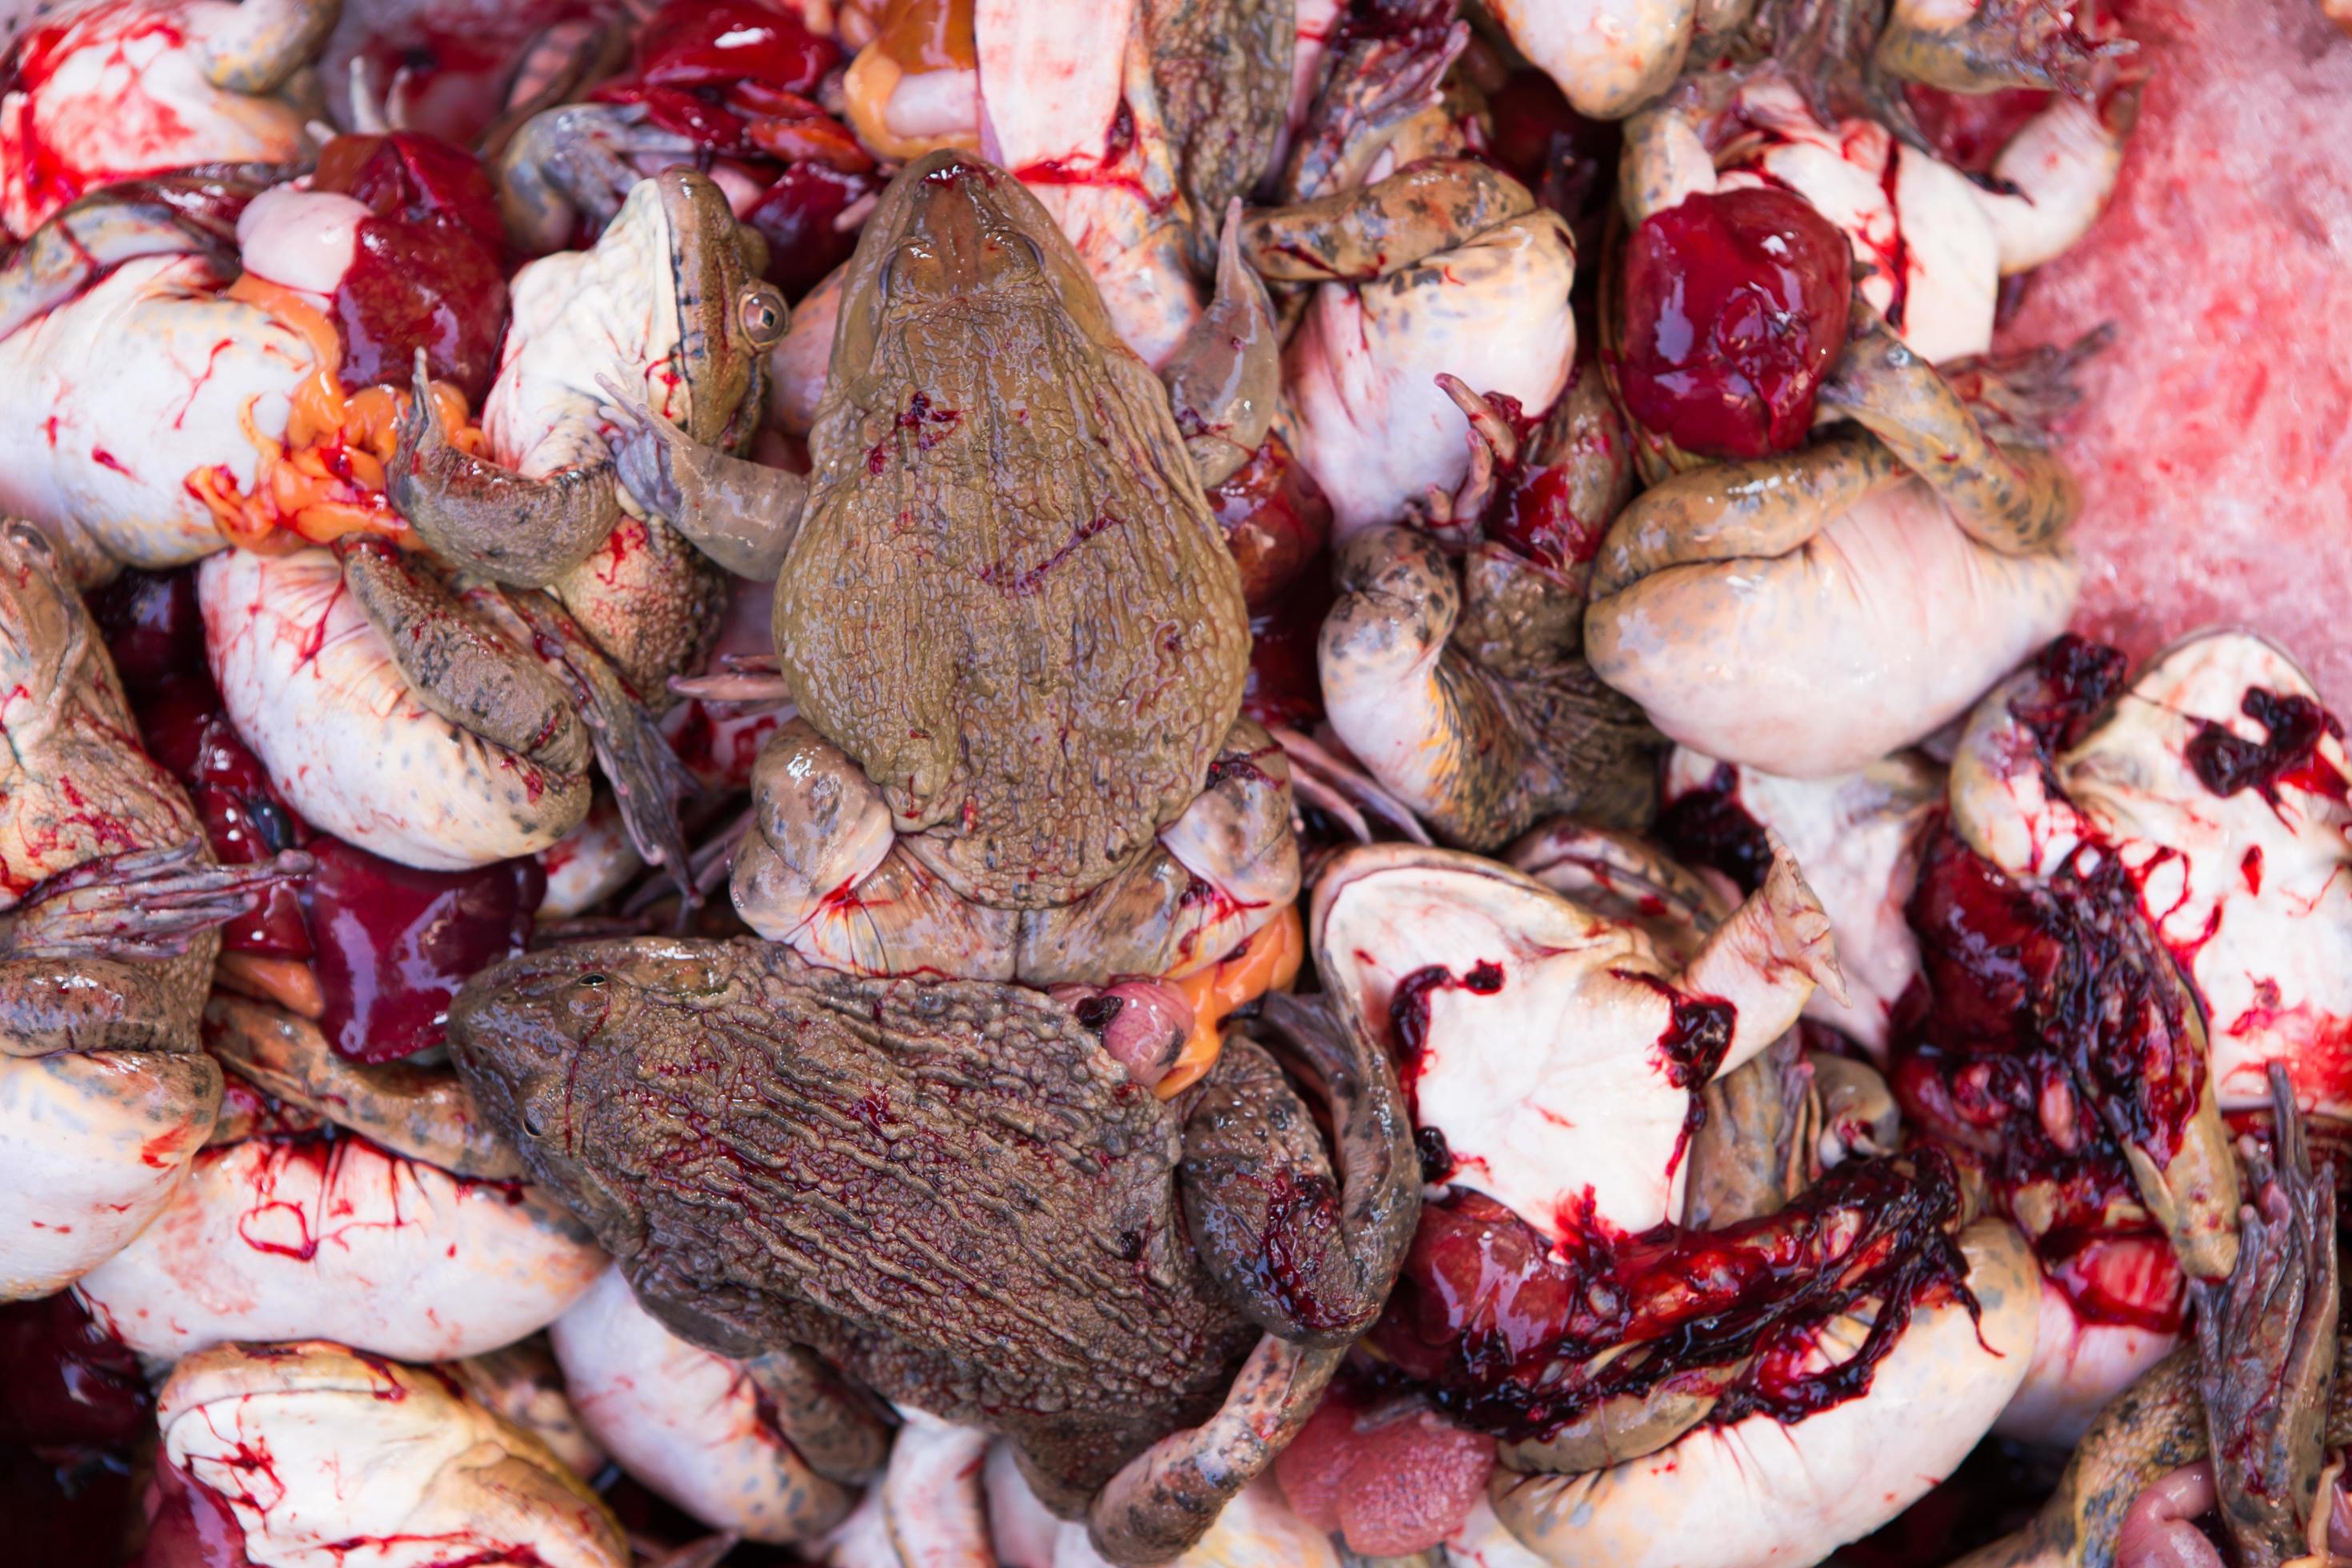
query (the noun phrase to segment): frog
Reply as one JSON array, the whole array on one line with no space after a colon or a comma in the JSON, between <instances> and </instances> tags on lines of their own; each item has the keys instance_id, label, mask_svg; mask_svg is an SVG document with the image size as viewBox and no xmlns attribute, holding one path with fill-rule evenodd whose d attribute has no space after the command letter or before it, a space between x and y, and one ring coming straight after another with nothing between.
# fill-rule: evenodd
<instances>
[{"instance_id":1,"label":"frog","mask_svg":"<svg viewBox=\"0 0 2352 1568\"><path fill-rule=\"evenodd\" d=\"M694 437L738 446L748 438L763 401L765 353L781 338L789 314L781 295L761 278L765 244L736 220L719 185L691 170L671 170L636 184L593 248L541 258L516 275L513 321L483 416L489 456L462 451L429 412L423 358L387 477L389 496L424 550L404 552L370 539L338 543L348 587L425 706L446 720L562 776L576 775L592 750L612 781L633 841L649 864L685 864L675 802L692 786L653 721L669 705L668 679L699 668L717 633L735 559L724 546L679 534L663 519L635 515L618 477L599 378L634 378Z\"/></svg>"},{"instance_id":2,"label":"frog","mask_svg":"<svg viewBox=\"0 0 2352 1568\"><path fill-rule=\"evenodd\" d=\"M1925 738L1962 714L1996 679L2065 627L2083 574L2067 540L2081 493L2042 433L2045 412L2063 405L2066 363L1938 367L1901 339L1857 289L1850 338L1821 395L1824 428L1795 451L1696 468L1654 483L1617 514L1599 549L1584 624L1584 653L1601 679L1637 702L1664 735L1716 759L1800 779L1848 774Z\"/></svg>"},{"instance_id":3,"label":"frog","mask_svg":"<svg viewBox=\"0 0 2352 1568\"><path fill-rule=\"evenodd\" d=\"M1054 993L988 981L863 977L810 964L786 946L753 940L631 938L562 944L496 965L472 979L453 1004L448 1032L457 1070L531 1173L595 1232L648 1313L687 1342L737 1358L802 1345L893 1403L1007 1436L1034 1490L1060 1517L1087 1520L1096 1548L1115 1563L1167 1561L1190 1545L1304 1421L1341 1357L1381 1310L1419 1215L1420 1170L1392 1068L1370 1037L1303 998L1270 997L1259 1026L1285 1056L1234 1028L1209 1075L1167 1100L1104 1037L1124 1009L1098 989ZM1300 1062L1328 1110L1336 1163L1282 1062Z\"/></svg>"},{"instance_id":4,"label":"frog","mask_svg":"<svg viewBox=\"0 0 2352 1568\"><path fill-rule=\"evenodd\" d=\"M971 154L944 149L909 163L883 195L842 278L840 314L804 477L745 462L659 420L640 418L620 448L620 477L641 503L707 548L719 537L776 579L772 628L779 669L800 720L772 736L754 773L755 820L732 862L735 909L760 934L873 971L1076 982L1211 963L1287 908L1299 884L1285 768L1272 745L1238 718L1249 638L1243 589L1160 379L1122 342L1078 254L1034 196L1003 171ZM842 910L858 932L854 954L827 947Z\"/></svg>"},{"instance_id":5,"label":"frog","mask_svg":"<svg viewBox=\"0 0 2352 1568\"><path fill-rule=\"evenodd\" d=\"M251 866L218 866L184 791L143 752L121 681L58 553L30 522L0 521L0 721L9 743L0 764L0 1133L10 1148L13 1177L0 1201L0 1300L44 1296L64 1287L126 1245L169 1201L215 1123L224 1082L219 1066L202 1050L197 1029L224 923L249 911L272 884L307 873L310 858L297 850Z\"/></svg>"}]
</instances>

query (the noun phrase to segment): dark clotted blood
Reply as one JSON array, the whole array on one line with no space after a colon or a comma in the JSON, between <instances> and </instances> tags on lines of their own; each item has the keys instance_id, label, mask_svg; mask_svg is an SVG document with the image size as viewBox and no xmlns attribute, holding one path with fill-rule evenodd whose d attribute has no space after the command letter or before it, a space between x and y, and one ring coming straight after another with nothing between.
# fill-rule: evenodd
<instances>
[{"instance_id":1,"label":"dark clotted blood","mask_svg":"<svg viewBox=\"0 0 2352 1568\"><path fill-rule=\"evenodd\" d=\"M315 834L278 795L261 765L232 728L208 673L191 567L163 574L127 571L90 598L92 613L114 658L150 755L186 788L216 856L226 864L251 864L311 843ZM302 960L312 952L297 887L283 882L272 885L257 908L222 927L223 950Z\"/></svg>"},{"instance_id":2,"label":"dark clotted blood","mask_svg":"<svg viewBox=\"0 0 2352 1568\"><path fill-rule=\"evenodd\" d=\"M151 1418L153 1401L133 1354L88 1312L70 1290L42 1299L0 1304L0 1444L39 1445L79 1443L120 1447L133 1443Z\"/></svg>"},{"instance_id":3,"label":"dark clotted blood","mask_svg":"<svg viewBox=\"0 0 2352 1568\"><path fill-rule=\"evenodd\" d=\"M2202 1091L2206 1065L2190 1032L2189 1004L2138 913L2137 894L2112 855L2085 875L2071 866L2042 885L2010 879L1945 828L1931 838L1907 916L1921 945L1923 978L1896 1010L1891 1083L1908 1120L1924 1133L1963 1152L1983 1169L1996 1205L2037 1218L2036 1252L2088 1321L2177 1325L2178 1279L2157 1269L2127 1270L2132 1254L2095 1249L2152 1234L2122 1149L2136 1144L2160 1168L2172 1158Z\"/></svg>"},{"instance_id":4,"label":"dark clotted blood","mask_svg":"<svg viewBox=\"0 0 2352 1568\"><path fill-rule=\"evenodd\" d=\"M1613 191L1622 136L1618 122L1590 120L1574 110L1547 72L1525 68L1512 72L1486 99L1491 128L1490 154L1502 167L1529 187L1539 203L1576 226L1599 216ZM1580 248L1589 237L1579 228Z\"/></svg>"},{"instance_id":5,"label":"dark clotted blood","mask_svg":"<svg viewBox=\"0 0 2352 1568\"><path fill-rule=\"evenodd\" d=\"M1736 794L1737 773L1730 763L1719 763L1703 786L1678 796L1661 811L1657 829L1660 839L1686 865L1714 868L1730 879L1746 894L1761 887L1772 859L1766 831L1738 800Z\"/></svg>"},{"instance_id":6,"label":"dark clotted blood","mask_svg":"<svg viewBox=\"0 0 2352 1568\"><path fill-rule=\"evenodd\" d=\"M1331 509L1318 484L1293 455L1278 433L1272 432L1242 468L1206 492L1229 549L1240 569L1245 599L1253 615L1267 612L1321 555L1331 525Z\"/></svg>"},{"instance_id":7,"label":"dark clotted blood","mask_svg":"<svg viewBox=\"0 0 2352 1568\"><path fill-rule=\"evenodd\" d=\"M1852 252L1844 236L1805 200L1787 192L1765 188L1696 195L1644 220L1628 244L1624 264L1624 332L1618 380L1629 413L1646 426L1692 452L1726 458L1751 458L1795 447L1810 431L1821 383L1844 346L1851 298Z\"/></svg>"},{"instance_id":8,"label":"dark clotted blood","mask_svg":"<svg viewBox=\"0 0 2352 1568\"><path fill-rule=\"evenodd\" d=\"M2082 401L2063 423L2060 448L2084 491L2072 542L2086 566L2077 624L2139 659L2197 626L2255 625L2294 652L2330 704L2352 703L2352 553L2342 547L2352 488L2343 434L2352 421L2352 268L2345 266L2347 224L2352 224L2352 42L2309 0L2247 0L2220 7L2187 0L2138 0L2125 19L2147 79L2113 201L2080 244L2032 274L1997 350L2068 343L2107 323L2115 342L2081 370Z\"/></svg>"},{"instance_id":9,"label":"dark clotted blood","mask_svg":"<svg viewBox=\"0 0 2352 1568\"><path fill-rule=\"evenodd\" d=\"M152 1423L152 1399L135 1357L87 1313L70 1291L0 1306L0 1519L9 1525L9 1561L61 1564L111 1564L131 1508L130 1447Z\"/></svg>"},{"instance_id":10,"label":"dark clotted blood","mask_svg":"<svg viewBox=\"0 0 2352 1568\"><path fill-rule=\"evenodd\" d=\"M1334 600L1328 561L1320 555L1307 564L1272 606L1251 616L1252 644L1242 707L1246 716L1263 724L1307 729L1321 719L1324 711L1318 672L1318 643L1323 620Z\"/></svg>"},{"instance_id":11,"label":"dark clotted blood","mask_svg":"<svg viewBox=\"0 0 2352 1568\"><path fill-rule=\"evenodd\" d=\"M1655 1043L1668 1083L1691 1092L1685 1121L1666 1167L1671 1177L1688 1147L1690 1138L1706 1124L1706 1102L1697 1091L1712 1081L1728 1052L1737 1021L1736 1007L1717 998L1687 996L1656 976L1639 972L1612 970L1614 977L1648 986L1666 998L1670 1005L1669 1022Z\"/></svg>"},{"instance_id":12,"label":"dark clotted blood","mask_svg":"<svg viewBox=\"0 0 2352 1568\"><path fill-rule=\"evenodd\" d=\"M2031 666L2038 679L2012 693L2008 703L2009 712L2026 728L2047 755L2074 747L2122 686L2128 663L2118 649L2069 633L2053 640L2037 654Z\"/></svg>"},{"instance_id":13,"label":"dark clotted blood","mask_svg":"<svg viewBox=\"0 0 2352 1568\"><path fill-rule=\"evenodd\" d=\"M1573 1235L1556 1246L1506 1206L1465 1188L1425 1205L1399 1285L1373 1333L1376 1346L1460 1424L1508 1439L1543 1438L1601 1399L1658 1388L1706 1386L1721 1394L1711 1419L1724 1425L1762 1412L1790 1422L1866 1393L1875 1366L1899 1339L1916 1305L1955 1300L1975 1310L1962 1282L1966 1268L1948 1234L1959 1213L1955 1167L1932 1149L1900 1160L1849 1163L1830 1173L1778 1214L1709 1233L1666 1226L1629 1237L1585 1217ZM1869 1299L1879 1302L1870 1339L1855 1356L1826 1371L1805 1371L1804 1357L1824 1322ZM1602 1352L1635 1347L1601 1363Z\"/></svg>"},{"instance_id":14,"label":"dark clotted blood","mask_svg":"<svg viewBox=\"0 0 2352 1568\"><path fill-rule=\"evenodd\" d=\"M1912 82L1903 86L1915 120L1939 160L1973 175L1987 174L2001 151L2023 126L2055 100L2048 90L2011 88L1980 94L1960 94Z\"/></svg>"},{"instance_id":15,"label":"dark clotted blood","mask_svg":"<svg viewBox=\"0 0 2352 1568\"><path fill-rule=\"evenodd\" d=\"M2205 721L2187 746L2187 759L2205 788L2224 798L2252 788L2275 809L2279 805L2278 788L2283 784L2341 802L2347 799L2346 775L2317 753L2322 738L2342 739L2342 728L2335 716L2308 698L2251 687L2243 695L2241 710L2265 729L2265 738L2258 742L2239 736L2218 724Z\"/></svg>"},{"instance_id":16,"label":"dark clotted blood","mask_svg":"<svg viewBox=\"0 0 2352 1568\"><path fill-rule=\"evenodd\" d=\"M1506 978L1500 965L1483 960L1460 976L1444 965L1429 965L1412 972L1400 980L1391 995L1390 1008L1392 1056L1410 1106L1413 1101L1426 1050L1431 994L1438 990L1461 989L1481 996L1498 994Z\"/></svg>"},{"instance_id":17,"label":"dark clotted blood","mask_svg":"<svg viewBox=\"0 0 2352 1568\"><path fill-rule=\"evenodd\" d=\"M405 132L337 137L322 150L312 188L351 195L375 216L358 224L354 258L333 295L336 318L346 348L338 375L348 390L386 383L405 385L415 350L425 349L431 375L451 382L478 405L491 384L507 308L501 224L489 178L471 153L433 137Z\"/></svg>"},{"instance_id":18,"label":"dark clotted blood","mask_svg":"<svg viewBox=\"0 0 2352 1568\"><path fill-rule=\"evenodd\" d=\"M524 950L545 888L545 875L535 858L522 858L455 872L425 871L396 864L335 839L320 837L310 845L319 865L305 891L317 973L326 1006L320 1026L339 1053L363 1061L387 1061L443 1044L449 1001L467 978L483 967Z\"/></svg>"}]
</instances>

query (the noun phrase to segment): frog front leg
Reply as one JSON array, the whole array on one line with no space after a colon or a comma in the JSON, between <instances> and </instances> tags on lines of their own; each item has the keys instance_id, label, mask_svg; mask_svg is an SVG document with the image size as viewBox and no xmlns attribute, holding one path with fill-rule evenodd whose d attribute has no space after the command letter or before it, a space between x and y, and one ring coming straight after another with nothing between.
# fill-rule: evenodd
<instances>
[{"instance_id":1,"label":"frog front leg","mask_svg":"<svg viewBox=\"0 0 2352 1568\"><path fill-rule=\"evenodd\" d=\"M1263 1046L1234 1037L1188 1114L1181 1183L1187 1222L1213 1279L1268 1331L1237 1373L1218 1413L1202 1426L1171 1434L1124 1467L1099 1493L1087 1512L1094 1547L1115 1564L1157 1563L1174 1558L1205 1534L1225 1503L1266 1468L1312 1413L1351 1341L1371 1325L1393 1284L1419 1218L1420 1169L1401 1094L1384 1052L1354 1023L1311 1001L1269 996L1265 1023L1318 1082L1328 1101L1343 1179L1335 1192L1307 1109ZM1296 1268L1271 1267L1277 1251Z\"/></svg>"},{"instance_id":2,"label":"frog front leg","mask_svg":"<svg viewBox=\"0 0 2352 1568\"><path fill-rule=\"evenodd\" d=\"M151 962L182 955L197 935L249 912L272 885L307 876L313 866L310 855L289 849L262 863L214 865L201 840L92 860L50 879L0 918L0 963L16 959L79 960L99 958L128 963Z\"/></svg>"},{"instance_id":3,"label":"frog front leg","mask_svg":"<svg viewBox=\"0 0 2352 1568\"><path fill-rule=\"evenodd\" d=\"M614 401L602 411L618 428L612 441L620 481L643 511L677 530L709 558L733 574L753 581L773 582L797 531L809 492L805 477L745 459L698 441L654 414L607 381L604 389Z\"/></svg>"},{"instance_id":4,"label":"frog front leg","mask_svg":"<svg viewBox=\"0 0 2352 1568\"><path fill-rule=\"evenodd\" d=\"M1858 327L1820 400L1875 436L1908 471L1929 485L1972 541L2006 555L2029 555L2056 551L2080 505L2080 492L2064 465L2048 451L2019 439L1997 445L1941 372L1904 343L1857 292L1853 306Z\"/></svg>"},{"instance_id":5,"label":"frog front leg","mask_svg":"<svg viewBox=\"0 0 2352 1568\"><path fill-rule=\"evenodd\" d=\"M2238 1265L2226 1281L2192 1280L2208 1436L2221 1516L2242 1565L2268 1568L2304 1555L2325 1457L2322 1427L2336 1368L2339 1310L2335 1189L2331 1171L2315 1174L2294 1091L2283 1067L2271 1066L2274 1149L2250 1151L2245 1184L2251 1201L2242 1213Z\"/></svg>"},{"instance_id":6,"label":"frog front leg","mask_svg":"<svg viewBox=\"0 0 2352 1568\"><path fill-rule=\"evenodd\" d=\"M457 567L509 586L543 587L581 563L607 538L623 514L612 460L569 465L535 479L457 449L435 418L423 350L416 356L411 407L402 421L386 486L393 503L420 538L441 558Z\"/></svg>"},{"instance_id":7,"label":"frog front leg","mask_svg":"<svg viewBox=\"0 0 2352 1568\"><path fill-rule=\"evenodd\" d=\"M205 75L214 87L253 96L276 92L320 51L341 17L342 0L240 0L233 13L206 27L200 51Z\"/></svg>"}]
</instances>

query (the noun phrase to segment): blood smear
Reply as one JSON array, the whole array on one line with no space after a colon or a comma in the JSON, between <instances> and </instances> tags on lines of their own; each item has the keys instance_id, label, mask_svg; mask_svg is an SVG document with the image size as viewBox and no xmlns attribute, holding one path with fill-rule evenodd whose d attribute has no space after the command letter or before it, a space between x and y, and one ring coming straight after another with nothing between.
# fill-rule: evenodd
<instances>
[{"instance_id":1,"label":"blood smear","mask_svg":"<svg viewBox=\"0 0 2352 1568\"><path fill-rule=\"evenodd\" d=\"M2086 506L2075 537L2087 571L2077 626L2138 658L2196 626L2234 621L2268 633L2297 657L2335 706L2352 705L2352 552L2345 548L2352 514L2352 45L2310 0L2244 0L2230 5L2157 0L2131 6L2127 22L2153 71L2114 203L2083 243L2033 277L2002 348L2065 341L2111 320L2118 339L2084 374L2084 405L2067 422L2064 449L2083 484Z\"/></svg>"}]
</instances>

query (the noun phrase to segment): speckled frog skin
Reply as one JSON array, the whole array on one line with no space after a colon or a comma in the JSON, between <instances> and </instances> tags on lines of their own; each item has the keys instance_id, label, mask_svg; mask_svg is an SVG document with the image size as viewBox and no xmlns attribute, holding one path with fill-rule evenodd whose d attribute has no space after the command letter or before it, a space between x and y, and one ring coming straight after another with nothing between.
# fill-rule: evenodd
<instances>
[{"instance_id":1,"label":"speckled frog skin","mask_svg":"<svg viewBox=\"0 0 2352 1568\"><path fill-rule=\"evenodd\" d=\"M1091 280L1053 220L1018 182L971 158L940 153L909 166L881 201L847 269L827 389L813 430L809 507L778 578L773 625L780 660L804 717L865 769L920 858L967 899L1003 909L1066 904L1130 863L1201 791L1203 772L1237 716L1249 641L1240 584L1156 376L1120 343Z\"/></svg>"}]
</instances>

